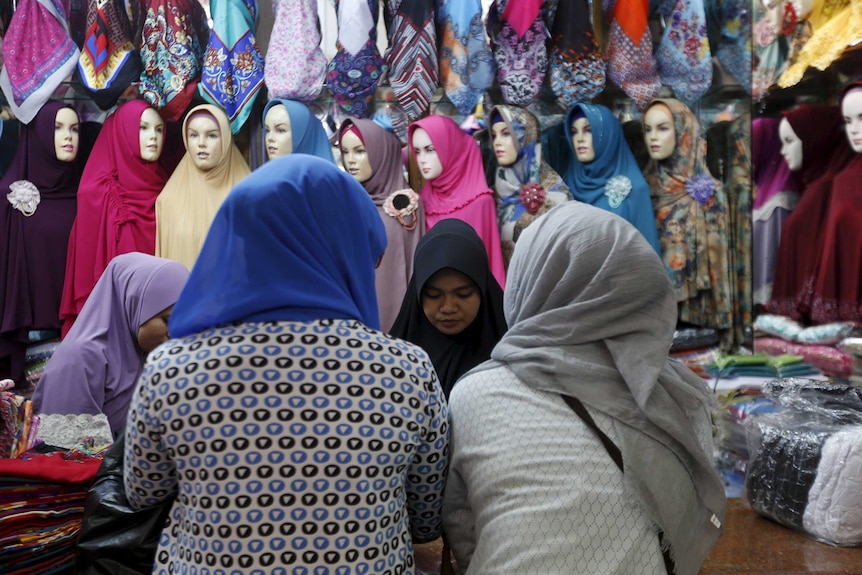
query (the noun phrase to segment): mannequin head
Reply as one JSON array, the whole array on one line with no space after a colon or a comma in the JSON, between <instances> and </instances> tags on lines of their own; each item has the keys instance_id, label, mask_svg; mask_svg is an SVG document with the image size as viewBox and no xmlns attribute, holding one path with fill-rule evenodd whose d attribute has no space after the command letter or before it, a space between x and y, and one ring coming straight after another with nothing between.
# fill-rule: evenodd
<instances>
[{"instance_id":1,"label":"mannequin head","mask_svg":"<svg viewBox=\"0 0 862 575\"><path fill-rule=\"evenodd\" d=\"M786 3L791 5L795 13L797 20L805 20L810 14L812 10L813 6L813 0L791 0Z\"/></svg>"},{"instance_id":2,"label":"mannequin head","mask_svg":"<svg viewBox=\"0 0 862 575\"><path fill-rule=\"evenodd\" d=\"M845 125L845 130L850 144L855 153L862 153L862 86L854 86L847 91L842 98L841 109Z\"/></svg>"},{"instance_id":3,"label":"mannequin head","mask_svg":"<svg viewBox=\"0 0 862 575\"><path fill-rule=\"evenodd\" d=\"M588 163L593 161L596 155L593 140L592 129L588 119L581 113L575 114L575 118L570 127L570 131L572 144L577 160L582 163Z\"/></svg>"},{"instance_id":4,"label":"mannequin head","mask_svg":"<svg viewBox=\"0 0 862 575\"><path fill-rule=\"evenodd\" d=\"M142 159L149 162L155 162L160 158L164 142L164 136L165 122L158 112L154 108L147 107L143 112L140 119L140 146Z\"/></svg>"},{"instance_id":5,"label":"mannequin head","mask_svg":"<svg viewBox=\"0 0 862 575\"><path fill-rule=\"evenodd\" d=\"M354 126L342 132L340 146L342 163L345 169L359 182L363 183L370 179L373 174L372 168L365 145Z\"/></svg>"},{"instance_id":6,"label":"mannequin head","mask_svg":"<svg viewBox=\"0 0 862 575\"><path fill-rule=\"evenodd\" d=\"M276 157L287 155L291 153L293 149L291 123L289 114L285 106L281 104L275 104L267 111L264 121L265 140L267 155L270 160Z\"/></svg>"},{"instance_id":7,"label":"mannequin head","mask_svg":"<svg viewBox=\"0 0 862 575\"><path fill-rule=\"evenodd\" d=\"M419 168L425 180L433 180L439 176L442 172L443 168L435 147L428 134L423 128L416 128L413 132L411 145Z\"/></svg>"},{"instance_id":8,"label":"mannequin head","mask_svg":"<svg viewBox=\"0 0 862 575\"><path fill-rule=\"evenodd\" d=\"M76 159L79 143L79 121L77 113L74 109L67 107L58 108L55 118L54 142L56 158L63 162L71 162Z\"/></svg>"},{"instance_id":9,"label":"mannequin head","mask_svg":"<svg viewBox=\"0 0 862 575\"><path fill-rule=\"evenodd\" d=\"M516 136L507 124L503 121L501 117L497 116L493 120L491 128L491 137L493 149L497 160L500 165L506 167L510 166L516 162L518 155L518 144Z\"/></svg>"},{"instance_id":10,"label":"mannequin head","mask_svg":"<svg viewBox=\"0 0 862 575\"><path fill-rule=\"evenodd\" d=\"M673 154L676 146L676 132L672 112L666 104L659 102L649 107L644 116L644 138L651 158L658 161L665 160Z\"/></svg>"},{"instance_id":11,"label":"mannequin head","mask_svg":"<svg viewBox=\"0 0 862 575\"><path fill-rule=\"evenodd\" d=\"M781 147L780 152L791 171L798 171L802 168L803 156L803 145L801 140L794 131L787 118L782 118L779 124L779 135L781 142Z\"/></svg>"},{"instance_id":12,"label":"mannequin head","mask_svg":"<svg viewBox=\"0 0 862 575\"><path fill-rule=\"evenodd\" d=\"M222 135L218 122L210 113L202 111L192 113L186 125L187 152L194 165L201 171L208 171L218 165L222 159Z\"/></svg>"}]
</instances>

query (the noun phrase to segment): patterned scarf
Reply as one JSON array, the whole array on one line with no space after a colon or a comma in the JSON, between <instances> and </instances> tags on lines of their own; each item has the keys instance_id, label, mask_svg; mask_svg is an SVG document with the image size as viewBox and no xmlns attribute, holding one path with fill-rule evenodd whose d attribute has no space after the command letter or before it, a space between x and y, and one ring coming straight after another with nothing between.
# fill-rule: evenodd
<instances>
[{"instance_id":1,"label":"patterned scarf","mask_svg":"<svg viewBox=\"0 0 862 575\"><path fill-rule=\"evenodd\" d=\"M140 78L139 91L142 97L159 110L166 119L178 120L188 107L196 89L201 69L205 43L209 33L205 13L197 0L149 0L146 4L146 13L142 33L141 56L143 68Z\"/></svg>"},{"instance_id":2,"label":"patterned scarf","mask_svg":"<svg viewBox=\"0 0 862 575\"><path fill-rule=\"evenodd\" d=\"M54 91L74 70L80 52L68 33L69 0L20 0L10 21L3 41L7 47L16 46L15 50L6 51L0 78L0 86L16 118L25 124L33 120L41 107L47 102Z\"/></svg>"},{"instance_id":3,"label":"patterned scarf","mask_svg":"<svg viewBox=\"0 0 862 575\"><path fill-rule=\"evenodd\" d=\"M438 27L441 31L441 44L439 53L441 80L446 94L461 114L466 116L472 113L484 93L494 81L494 67L492 54L485 42L485 36L482 24L482 13L481 0L437 0L437 19Z\"/></svg>"},{"instance_id":4,"label":"patterned scarf","mask_svg":"<svg viewBox=\"0 0 862 575\"><path fill-rule=\"evenodd\" d=\"M379 5L378 0L335 0L338 25L337 53L327 67L326 84L332 92L335 100L346 112L355 117L366 118L370 112L369 107L380 78L386 72L386 66L376 46Z\"/></svg>"},{"instance_id":5,"label":"patterned scarf","mask_svg":"<svg viewBox=\"0 0 862 575\"><path fill-rule=\"evenodd\" d=\"M551 33L550 81L552 90L562 104L569 107L580 101L589 101L604 90L605 80L605 63L593 31L588 0L560 0Z\"/></svg>"},{"instance_id":6,"label":"patterned scarf","mask_svg":"<svg viewBox=\"0 0 862 575\"><path fill-rule=\"evenodd\" d=\"M388 0L385 11L386 27L389 32L389 47L383 57L389 69L389 82L398 102L405 112L409 121L417 120L427 112L439 78L433 5L426 0Z\"/></svg>"},{"instance_id":7,"label":"patterned scarf","mask_svg":"<svg viewBox=\"0 0 862 575\"><path fill-rule=\"evenodd\" d=\"M752 13L746 0L716 0L707 7L707 19L710 44L717 58L723 67L747 92L751 93L752 77L751 63L752 57Z\"/></svg>"},{"instance_id":8,"label":"patterned scarf","mask_svg":"<svg viewBox=\"0 0 862 575\"><path fill-rule=\"evenodd\" d=\"M264 81L264 62L254 35L258 13L256 0L211 0L210 9L213 21L213 26L206 53L199 90L204 99L225 109L230 119L232 133L236 134L248 118L253 103Z\"/></svg>"},{"instance_id":9,"label":"patterned scarf","mask_svg":"<svg viewBox=\"0 0 862 575\"><path fill-rule=\"evenodd\" d=\"M663 84L672 88L676 97L690 105L699 99L711 85L712 77L712 63L707 34L704 0L666 0L661 3L660 11L668 23L656 55L659 74Z\"/></svg>"},{"instance_id":10,"label":"patterned scarf","mask_svg":"<svg viewBox=\"0 0 862 575\"><path fill-rule=\"evenodd\" d=\"M548 58L545 43L547 32L541 12L541 0L529 0L523 3L509 0L497 0L490 5L486 24L497 69L497 81L505 101L514 105L527 106L535 99L542 85L548 67Z\"/></svg>"},{"instance_id":11,"label":"patterned scarf","mask_svg":"<svg viewBox=\"0 0 862 575\"><path fill-rule=\"evenodd\" d=\"M609 37L606 55L608 63L607 74L609 79L635 101L639 109L644 109L651 100L659 94L661 85L657 70L657 64L653 56L651 35L647 24L649 8L649 0L604 0L604 11L609 20Z\"/></svg>"},{"instance_id":12,"label":"patterned scarf","mask_svg":"<svg viewBox=\"0 0 862 575\"><path fill-rule=\"evenodd\" d=\"M317 0L273 0L273 8L274 22L266 55L264 71L265 83L271 98L289 99L310 102L318 97L322 88L326 71L326 59L320 46L321 36L317 7Z\"/></svg>"}]
</instances>

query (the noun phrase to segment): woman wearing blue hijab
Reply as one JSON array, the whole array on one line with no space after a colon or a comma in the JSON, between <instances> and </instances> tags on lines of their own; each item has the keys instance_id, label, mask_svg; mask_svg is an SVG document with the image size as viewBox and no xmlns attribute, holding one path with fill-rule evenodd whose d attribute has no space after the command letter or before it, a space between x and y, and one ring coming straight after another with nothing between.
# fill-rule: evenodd
<instances>
[{"instance_id":1,"label":"woman wearing blue hijab","mask_svg":"<svg viewBox=\"0 0 862 575\"><path fill-rule=\"evenodd\" d=\"M379 332L374 269L386 246L386 231L372 199L357 180L328 161L308 156L289 155L269 161L237 184L220 207L169 323L172 339L150 353L130 407L126 431L124 482L132 508L153 507L173 497L170 526L161 535L153 571L232 568L250 572L317 572L338 564L352 573L414 572L413 544L433 541L441 534L442 493L448 465L448 406L428 356L420 347ZM286 534L316 533L313 538ZM362 524L361 538L352 528Z\"/></svg>"},{"instance_id":2,"label":"woman wearing blue hijab","mask_svg":"<svg viewBox=\"0 0 862 575\"><path fill-rule=\"evenodd\" d=\"M326 133L321 123L312 113L306 105L298 101L282 99L272 99L266 105L263 112L264 137L265 149L269 160L285 155L298 153L316 156L334 163L332 148Z\"/></svg>"},{"instance_id":3,"label":"woman wearing blue hijab","mask_svg":"<svg viewBox=\"0 0 862 575\"><path fill-rule=\"evenodd\" d=\"M656 251L660 253L654 213L650 197L650 189L625 139L622 127L611 111L605 106L578 102L568 111L563 127L566 143L558 142L556 153L546 154L553 168L559 172L576 200L593 205L621 216L637 228Z\"/></svg>"}]
</instances>

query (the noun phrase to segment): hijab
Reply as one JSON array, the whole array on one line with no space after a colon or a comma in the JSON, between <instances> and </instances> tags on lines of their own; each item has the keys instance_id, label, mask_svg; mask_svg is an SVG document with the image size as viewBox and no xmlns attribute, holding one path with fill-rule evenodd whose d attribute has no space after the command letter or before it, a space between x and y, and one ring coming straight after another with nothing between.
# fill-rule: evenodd
<instances>
[{"instance_id":1,"label":"hijab","mask_svg":"<svg viewBox=\"0 0 862 575\"><path fill-rule=\"evenodd\" d=\"M87 297L109 262L115 255L134 251L153 254L155 246L155 201L170 175L171 163L166 144L158 161L148 162L142 158L140 146L140 122L143 112L150 107L145 101L137 99L122 103L104 122L85 166L78 190L77 216L70 235L64 287L60 313L68 325L81 310ZM165 128L165 142L168 143L168 124Z\"/></svg>"},{"instance_id":2,"label":"hijab","mask_svg":"<svg viewBox=\"0 0 862 575\"><path fill-rule=\"evenodd\" d=\"M34 413L57 414L105 413L115 433L125 425L126 415L132 394L147 355L140 347L137 340L138 331L142 325L175 303L189 274L183 264L141 253L127 253L115 257L106 268L72 328L51 357L33 395Z\"/></svg>"},{"instance_id":3,"label":"hijab","mask_svg":"<svg viewBox=\"0 0 862 575\"><path fill-rule=\"evenodd\" d=\"M205 104L193 108L187 115L183 123L182 135L186 153L160 193L156 203L156 237L155 254L182 263L191 269L203 243L212 220L221 204L234 185L250 173L248 165L233 142L229 120L225 112L217 106ZM203 171L196 166L189 151L188 126L190 119L202 113L217 122L221 136L221 158L218 164L209 170Z\"/></svg>"},{"instance_id":4,"label":"hijab","mask_svg":"<svg viewBox=\"0 0 862 575\"><path fill-rule=\"evenodd\" d=\"M364 189L356 180L329 161L302 154L290 154L270 160L241 181L230 193L216 214L188 282L178 300L170 321L171 335L181 337L230 322L281 321L312 321L322 319L355 319L376 330L379 324L374 278L375 264L386 248L385 230L373 203Z\"/></svg>"},{"instance_id":5,"label":"hijab","mask_svg":"<svg viewBox=\"0 0 862 575\"><path fill-rule=\"evenodd\" d=\"M802 166L800 174L803 184L807 186L822 176L826 176L830 179L853 157L853 151L850 147L844 132L843 119L840 108L833 105L803 104L782 113L787 120L793 131L802 142Z\"/></svg>"},{"instance_id":6,"label":"hijab","mask_svg":"<svg viewBox=\"0 0 862 575\"><path fill-rule=\"evenodd\" d=\"M472 137L462 131L458 124L446 116L433 114L408 125L408 139L411 144L410 153L415 155L412 149L413 135L416 129L421 128L427 132L437 152L442 168L441 174L432 180L426 181L420 192L427 215L440 215L452 213L484 194L492 194L485 179L481 155L478 145Z\"/></svg>"},{"instance_id":7,"label":"hijab","mask_svg":"<svg viewBox=\"0 0 862 575\"><path fill-rule=\"evenodd\" d=\"M556 207L525 230L516 246L510 266L504 308L509 329L492 352L491 359L510 368L525 385L547 392L568 395L614 419L625 467L626 484L664 533L664 543L669 545L678 575L695 575L710 549L720 536L726 501L724 487L713 465L711 453L704 452L697 437L711 437L710 413L716 402L702 380L681 364L668 357L677 319L675 298L661 259L636 229L621 218L602 209L569 203ZM495 367L494 361L477 369Z\"/></svg>"},{"instance_id":8,"label":"hijab","mask_svg":"<svg viewBox=\"0 0 862 575\"><path fill-rule=\"evenodd\" d=\"M752 125L752 139L751 143L752 151L753 177L756 188L756 195L753 205L754 211L762 208L770 198L781 192L796 192L800 189L798 172L792 172L780 154L781 143L779 133L780 118L753 118Z\"/></svg>"},{"instance_id":9,"label":"hijab","mask_svg":"<svg viewBox=\"0 0 862 575\"><path fill-rule=\"evenodd\" d=\"M413 270L413 260L416 247L425 230L425 216L422 201L410 188L404 176L400 140L373 121L365 119L347 118L339 129L339 142L346 131L355 131L365 147L372 172L371 177L361 184L373 201L386 230L387 248L380 263L376 269L376 290L382 330L389 330L397 316ZM395 208L391 195L398 190L416 199L416 207L412 214L402 217L403 223L389 213Z\"/></svg>"},{"instance_id":10,"label":"hijab","mask_svg":"<svg viewBox=\"0 0 862 575\"><path fill-rule=\"evenodd\" d=\"M628 144L621 125L610 109L601 105L578 102L568 111L563 126L565 137L565 153L563 178L576 200L593 205L619 215L631 223L639 230L658 253L659 246L654 213L650 198L650 189ZM584 163L578 160L572 141L572 125L581 113L589 121L595 157L592 161Z\"/></svg>"},{"instance_id":11,"label":"hijab","mask_svg":"<svg viewBox=\"0 0 862 575\"><path fill-rule=\"evenodd\" d=\"M272 99L265 106L262 117L264 123L268 112L273 106L280 104L286 108L291 123L292 145L292 153L308 154L319 157L334 163L334 160L330 143L321 123L311 112L306 105L298 101L282 99Z\"/></svg>"},{"instance_id":12,"label":"hijab","mask_svg":"<svg viewBox=\"0 0 862 575\"><path fill-rule=\"evenodd\" d=\"M491 351L506 330L503 314L503 292L491 272L484 244L470 225L458 219L444 219L432 228L420 241L415 253L414 271L397 319L390 334L418 345L427 352L447 397L458 378L475 366L489 359ZM443 334L432 325L424 314L422 303L422 291L426 283L435 273L444 268L450 268L469 276L481 292L481 304L477 317L469 327L455 336Z\"/></svg>"}]
</instances>

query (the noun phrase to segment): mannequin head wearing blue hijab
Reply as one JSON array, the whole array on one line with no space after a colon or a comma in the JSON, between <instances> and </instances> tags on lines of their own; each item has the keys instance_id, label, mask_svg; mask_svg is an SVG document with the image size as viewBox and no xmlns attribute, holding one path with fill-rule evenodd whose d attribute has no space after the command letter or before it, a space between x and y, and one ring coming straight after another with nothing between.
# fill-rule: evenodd
<instances>
[{"instance_id":1,"label":"mannequin head wearing blue hijab","mask_svg":"<svg viewBox=\"0 0 862 575\"><path fill-rule=\"evenodd\" d=\"M280 156L296 153L305 154L316 156L334 163L334 159L330 143L321 122L316 118L305 104L297 101L282 99L272 99L266 105L263 112L263 118L266 154L268 159L273 159Z\"/></svg>"},{"instance_id":2,"label":"mannequin head wearing blue hijab","mask_svg":"<svg viewBox=\"0 0 862 575\"><path fill-rule=\"evenodd\" d=\"M375 266L386 246L386 233L376 207L361 184L331 163L318 158L291 154L267 162L236 185L218 211L187 283L176 304L170 322L170 335L180 337L234 321L311 321L321 319L355 319L372 328L380 329L375 287Z\"/></svg>"},{"instance_id":3,"label":"mannequin head wearing blue hijab","mask_svg":"<svg viewBox=\"0 0 862 575\"><path fill-rule=\"evenodd\" d=\"M577 103L568 111L563 127L565 135L565 169L561 174L565 183L569 186L575 200L590 204L621 216L638 228L655 250L659 251L658 240L653 209L649 193L650 189L626 140L621 125L610 109L602 105ZM593 152L591 161L580 161L573 139L573 130L583 131L586 123L591 136Z\"/></svg>"}]
</instances>

